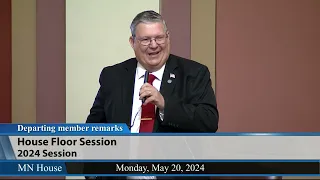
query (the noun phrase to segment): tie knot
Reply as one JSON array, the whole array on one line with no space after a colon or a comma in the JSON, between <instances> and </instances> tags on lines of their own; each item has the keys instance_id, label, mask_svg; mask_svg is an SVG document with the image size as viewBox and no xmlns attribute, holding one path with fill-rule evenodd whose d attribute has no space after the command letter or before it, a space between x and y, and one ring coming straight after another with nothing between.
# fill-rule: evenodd
<instances>
[{"instance_id":1,"label":"tie knot","mask_svg":"<svg viewBox=\"0 0 320 180\"><path fill-rule=\"evenodd\" d=\"M152 84L156 77L154 75L149 73L148 80L148 84L149 82L152 86Z\"/></svg>"}]
</instances>

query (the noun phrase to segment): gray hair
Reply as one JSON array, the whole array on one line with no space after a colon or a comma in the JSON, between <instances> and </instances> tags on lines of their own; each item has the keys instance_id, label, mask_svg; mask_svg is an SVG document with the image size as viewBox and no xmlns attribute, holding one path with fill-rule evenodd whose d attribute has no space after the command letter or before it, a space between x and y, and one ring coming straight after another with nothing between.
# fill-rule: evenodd
<instances>
[{"instance_id":1,"label":"gray hair","mask_svg":"<svg viewBox=\"0 0 320 180\"><path fill-rule=\"evenodd\" d=\"M164 31L166 32L167 31L167 27L165 21L160 14L154 11L150 10L148 11L144 11L136 15L136 16L133 20L130 26L131 34L134 38L135 37L136 29L137 25L141 23L154 23L159 22L163 23L164 27Z\"/></svg>"}]
</instances>

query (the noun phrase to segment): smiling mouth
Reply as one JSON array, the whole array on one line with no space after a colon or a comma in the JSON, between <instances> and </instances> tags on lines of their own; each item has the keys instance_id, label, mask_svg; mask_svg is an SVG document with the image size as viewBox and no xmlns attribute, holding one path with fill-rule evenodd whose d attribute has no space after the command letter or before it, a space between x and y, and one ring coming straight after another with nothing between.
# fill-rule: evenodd
<instances>
[{"instance_id":1,"label":"smiling mouth","mask_svg":"<svg viewBox=\"0 0 320 180\"><path fill-rule=\"evenodd\" d=\"M161 51L157 52L148 53L149 56L155 56L159 54L160 52Z\"/></svg>"}]
</instances>

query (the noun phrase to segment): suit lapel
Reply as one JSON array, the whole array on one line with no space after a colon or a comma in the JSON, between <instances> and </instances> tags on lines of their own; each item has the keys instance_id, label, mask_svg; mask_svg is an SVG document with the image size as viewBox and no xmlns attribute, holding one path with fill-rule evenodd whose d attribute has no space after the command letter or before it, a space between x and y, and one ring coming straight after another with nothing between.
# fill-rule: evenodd
<instances>
[{"instance_id":1,"label":"suit lapel","mask_svg":"<svg viewBox=\"0 0 320 180\"><path fill-rule=\"evenodd\" d=\"M172 93L178 79L179 79L179 75L177 72L177 68L178 68L176 59L171 55L170 55L166 65L162 79L160 91L164 98L169 97Z\"/></svg>"},{"instance_id":2,"label":"suit lapel","mask_svg":"<svg viewBox=\"0 0 320 180\"><path fill-rule=\"evenodd\" d=\"M135 75L137 63L136 59L130 59L129 61L124 64L124 72L122 75L121 87L122 95L122 103L121 108L119 108L120 121L125 122L128 126L129 128L131 125L131 118L133 99L134 87L135 79Z\"/></svg>"},{"instance_id":3,"label":"suit lapel","mask_svg":"<svg viewBox=\"0 0 320 180\"><path fill-rule=\"evenodd\" d=\"M166 65L162 79L161 83L160 92L163 96L166 99L171 96L176 84L180 77L179 78L179 73L177 73L178 67L176 59L171 54L168 59ZM160 123L161 120L157 121L155 121L153 131L157 133ZM159 110L157 108L157 118L155 119L159 119Z\"/></svg>"}]
</instances>

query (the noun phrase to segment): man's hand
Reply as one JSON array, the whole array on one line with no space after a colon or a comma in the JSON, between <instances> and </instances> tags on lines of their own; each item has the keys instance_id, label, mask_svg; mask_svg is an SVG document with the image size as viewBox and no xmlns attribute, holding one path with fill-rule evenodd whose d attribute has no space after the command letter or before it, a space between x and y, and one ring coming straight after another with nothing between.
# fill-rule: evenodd
<instances>
[{"instance_id":1,"label":"man's hand","mask_svg":"<svg viewBox=\"0 0 320 180\"><path fill-rule=\"evenodd\" d=\"M163 97L161 93L153 86L148 83L146 83L140 88L139 97L140 95L139 99L142 100L143 98L147 98L146 99L143 105L145 105L149 103L151 103L157 106L160 110L164 110L165 102Z\"/></svg>"}]
</instances>

